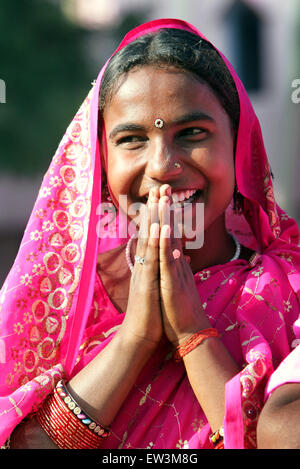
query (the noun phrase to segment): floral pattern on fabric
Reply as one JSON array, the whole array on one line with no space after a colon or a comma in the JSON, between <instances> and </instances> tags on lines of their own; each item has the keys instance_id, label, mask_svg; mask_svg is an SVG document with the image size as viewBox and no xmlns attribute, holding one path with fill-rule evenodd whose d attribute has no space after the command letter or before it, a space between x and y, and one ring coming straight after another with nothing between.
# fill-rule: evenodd
<instances>
[{"instance_id":1,"label":"floral pattern on fabric","mask_svg":"<svg viewBox=\"0 0 300 469\"><path fill-rule=\"evenodd\" d=\"M251 362L241 371L240 378L242 390L242 407L244 427L244 433L245 449L255 449L257 446L256 431L259 415L262 409L264 402L264 391L267 380L273 371L272 360L260 351L251 349L248 355L248 360Z\"/></svg>"},{"instance_id":2,"label":"floral pattern on fabric","mask_svg":"<svg viewBox=\"0 0 300 469\"><path fill-rule=\"evenodd\" d=\"M6 359L11 363L10 370L6 377L7 390L12 389L40 375L42 370L46 371L52 363L59 361L59 347L65 332L74 292L78 284L84 255L84 239L86 218L89 214L91 192L87 189L91 168L88 127L84 128L82 123L87 122L87 114L89 110L89 99L87 99L66 133L53 160L53 164L44 178L43 186L40 190L27 231L23 239L13 272L8 276L1 294L0 301L2 324L10 319L11 325L7 332L11 335L11 347L6 347L7 354ZM10 307L14 313L8 316L1 306L9 294L12 299ZM17 259L25 257L25 265L20 266Z\"/></svg>"}]
</instances>

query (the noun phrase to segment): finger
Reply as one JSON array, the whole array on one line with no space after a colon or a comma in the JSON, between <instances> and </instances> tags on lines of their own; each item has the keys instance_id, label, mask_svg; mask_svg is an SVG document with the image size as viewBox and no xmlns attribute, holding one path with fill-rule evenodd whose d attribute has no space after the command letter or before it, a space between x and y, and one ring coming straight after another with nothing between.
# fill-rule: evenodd
<instances>
[{"instance_id":1,"label":"finger","mask_svg":"<svg viewBox=\"0 0 300 469\"><path fill-rule=\"evenodd\" d=\"M159 243L159 234L160 230L159 223L156 222L151 224L149 231L149 236L147 245L146 250L144 256L144 263L141 265L143 269L143 273L150 273L150 277L152 278L157 276L159 259L159 253L158 249Z\"/></svg>"},{"instance_id":2,"label":"finger","mask_svg":"<svg viewBox=\"0 0 300 469\"><path fill-rule=\"evenodd\" d=\"M151 223L158 221L158 216L156 212L155 208L158 203L159 199L159 188L151 188L148 195L148 199L146 204L141 204L140 217L140 223L139 236L142 237L149 238L150 230Z\"/></svg>"},{"instance_id":3,"label":"finger","mask_svg":"<svg viewBox=\"0 0 300 469\"><path fill-rule=\"evenodd\" d=\"M174 217L175 216L171 217L171 221L172 225L171 230L170 249L171 251L170 255L172 255L175 261L175 265L176 267L177 273L180 277L184 275L183 274L184 265L186 262L185 260L183 251L181 238L179 237L179 233L176 229L174 225Z\"/></svg>"},{"instance_id":4,"label":"finger","mask_svg":"<svg viewBox=\"0 0 300 469\"><path fill-rule=\"evenodd\" d=\"M168 184L164 184L160 187L159 191L160 197L167 196L171 198L171 186Z\"/></svg>"},{"instance_id":5,"label":"finger","mask_svg":"<svg viewBox=\"0 0 300 469\"><path fill-rule=\"evenodd\" d=\"M175 260L175 264L177 269L178 275L183 276L184 276L184 271L186 263L186 260L183 252L181 239L173 237L172 244L171 243L172 254Z\"/></svg>"},{"instance_id":6,"label":"finger","mask_svg":"<svg viewBox=\"0 0 300 469\"><path fill-rule=\"evenodd\" d=\"M152 201L153 202L158 202L160 195L159 188L155 187L153 188L151 188L149 192L149 196L148 200Z\"/></svg>"},{"instance_id":7,"label":"finger","mask_svg":"<svg viewBox=\"0 0 300 469\"><path fill-rule=\"evenodd\" d=\"M166 224L165 223L162 227L161 225L160 234L160 241L159 245L160 249L160 261L165 262L169 264L174 262L174 258L172 255L171 247L170 234L170 226Z\"/></svg>"},{"instance_id":8,"label":"finger","mask_svg":"<svg viewBox=\"0 0 300 469\"><path fill-rule=\"evenodd\" d=\"M176 225L181 221L181 215L175 210L171 210L171 220L170 222L171 226L171 230L170 247L174 258L176 262L175 264L179 275L184 277L189 274L190 268L189 263L190 265L191 260L190 256L186 256L183 251L182 234L180 227Z\"/></svg>"},{"instance_id":9,"label":"finger","mask_svg":"<svg viewBox=\"0 0 300 469\"><path fill-rule=\"evenodd\" d=\"M170 208L168 204L169 198L165 196L160 198L159 205L160 229L160 245L159 243L160 251L160 261L169 264L174 262L174 259L172 255L171 242L171 237L170 214Z\"/></svg>"},{"instance_id":10,"label":"finger","mask_svg":"<svg viewBox=\"0 0 300 469\"><path fill-rule=\"evenodd\" d=\"M151 195L149 195L149 200L150 198L149 205L149 216L150 214L149 221L149 228L154 223L159 223L159 207L158 209L159 203L159 198L160 198L158 189L154 189L151 191Z\"/></svg>"},{"instance_id":11,"label":"finger","mask_svg":"<svg viewBox=\"0 0 300 469\"><path fill-rule=\"evenodd\" d=\"M161 227L164 225L170 225L170 197L166 195L163 196L159 198L158 209L159 222Z\"/></svg>"},{"instance_id":12,"label":"finger","mask_svg":"<svg viewBox=\"0 0 300 469\"><path fill-rule=\"evenodd\" d=\"M181 209L175 209L174 211L174 205L172 205L172 193L171 188L168 184L164 184L166 185L161 186L160 191L161 195L161 199L164 200L168 199L168 201L170 208L168 214L168 219L165 221L163 218L162 223L169 223L171 228L171 237L170 237L172 249L175 249L177 245L178 244L173 241L181 236L181 232L178 228L178 215L177 211Z\"/></svg>"},{"instance_id":13,"label":"finger","mask_svg":"<svg viewBox=\"0 0 300 469\"><path fill-rule=\"evenodd\" d=\"M145 260L143 266L143 273L148 275L148 279L157 279L158 274L159 262L159 249L158 251L159 243L159 237L160 227L158 222L156 222L151 224L149 232L149 237L147 246L144 258Z\"/></svg>"},{"instance_id":14,"label":"finger","mask_svg":"<svg viewBox=\"0 0 300 469\"><path fill-rule=\"evenodd\" d=\"M154 257L158 259L158 249L157 249L159 245L160 227L158 222L156 222L151 224L150 229L150 233L148 245L147 250L147 256L152 253L154 247L154 250L155 248Z\"/></svg>"},{"instance_id":15,"label":"finger","mask_svg":"<svg viewBox=\"0 0 300 469\"><path fill-rule=\"evenodd\" d=\"M161 228L160 247L160 256L162 261L174 266L178 271L182 270L181 262L183 258L182 245L181 240L175 237L174 220L174 213L170 210L171 198L171 189L169 185L161 186L160 191L161 197L159 203L159 211Z\"/></svg>"},{"instance_id":16,"label":"finger","mask_svg":"<svg viewBox=\"0 0 300 469\"><path fill-rule=\"evenodd\" d=\"M190 264L191 260L191 257L185 254L184 255L182 239L181 237L176 237L174 234L172 242L173 256L178 260L184 264L186 264L184 263Z\"/></svg>"},{"instance_id":17,"label":"finger","mask_svg":"<svg viewBox=\"0 0 300 469\"><path fill-rule=\"evenodd\" d=\"M139 234L136 250L136 256L138 256L144 260L144 264L142 264L135 262L135 264L139 264L140 268L151 264L153 269L155 267L154 265L158 260L159 229L158 216L158 199L159 193L157 189L150 190L147 205L145 206L145 210L142 216L142 221L143 225Z\"/></svg>"},{"instance_id":18,"label":"finger","mask_svg":"<svg viewBox=\"0 0 300 469\"><path fill-rule=\"evenodd\" d=\"M148 208L145 206L141 208L140 213L140 220L136 244L135 254L141 256L139 257L144 257L147 248L148 240L148 234L149 230L146 221L146 216L145 212Z\"/></svg>"}]
</instances>

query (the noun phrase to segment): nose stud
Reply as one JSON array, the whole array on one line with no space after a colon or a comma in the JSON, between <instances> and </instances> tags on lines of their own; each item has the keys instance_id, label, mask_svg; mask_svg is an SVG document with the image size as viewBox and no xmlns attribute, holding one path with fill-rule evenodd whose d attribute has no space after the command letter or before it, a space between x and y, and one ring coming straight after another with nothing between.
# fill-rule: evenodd
<instances>
[{"instance_id":1,"label":"nose stud","mask_svg":"<svg viewBox=\"0 0 300 469\"><path fill-rule=\"evenodd\" d=\"M159 128L159 129L163 128L164 124L164 122L161 118L157 118L154 122L155 127Z\"/></svg>"}]
</instances>

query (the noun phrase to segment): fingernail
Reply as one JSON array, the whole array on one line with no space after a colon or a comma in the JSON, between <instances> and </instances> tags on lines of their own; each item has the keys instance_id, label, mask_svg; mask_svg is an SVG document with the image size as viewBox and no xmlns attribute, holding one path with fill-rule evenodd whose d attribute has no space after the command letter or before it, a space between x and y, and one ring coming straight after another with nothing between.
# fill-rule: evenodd
<instances>
[{"instance_id":1,"label":"fingernail","mask_svg":"<svg viewBox=\"0 0 300 469\"><path fill-rule=\"evenodd\" d=\"M178 249L174 249L173 251L173 255L174 259L176 259L180 258L181 254L179 250Z\"/></svg>"}]
</instances>

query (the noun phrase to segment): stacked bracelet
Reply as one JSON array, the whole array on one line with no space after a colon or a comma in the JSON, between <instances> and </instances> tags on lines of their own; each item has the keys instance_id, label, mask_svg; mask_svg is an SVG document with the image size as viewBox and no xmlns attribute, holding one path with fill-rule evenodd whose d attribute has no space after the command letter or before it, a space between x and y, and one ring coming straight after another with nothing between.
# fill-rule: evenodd
<instances>
[{"instance_id":1,"label":"stacked bracelet","mask_svg":"<svg viewBox=\"0 0 300 469\"><path fill-rule=\"evenodd\" d=\"M79 406L74 399L70 394L62 381L57 384L56 390L60 397L80 422L87 427L94 433L104 438L108 437L110 433L109 430L100 425L88 416Z\"/></svg>"},{"instance_id":2,"label":"stacked bracelet","mask_svg":"<svg viewBox=\"0 0 300 469\"><path fill-rule=\"evenodd\" d=\"M215 449L223 449L224 447L224 440L223 442L224 435L224 431L222 426L220 429L213 433L209 436L209 441L213 444Z\"/></svg>"},{"instance_id":3,"label":"stacked bracelet","mask_svg":"<svg viewBox=\"0 0 300 469\"><path fill-rule=\"evenodd\" d=\"M55 388L53 393L46 400L43 406L38 412L36 417L43 429L59 448L64 449L96 449L100 447L103 439L109 436L110 432L87 415L76 402L71 395L62 381L60 381Z\"/></svg>"},{"instance_id":4,"label":"stacked bracelet","mask_svg":"<svg viewBox=\"0 0 300 469\"><path fill-rule=\"evenodd\" d=\"M213 328L207 328L209 329L204 329L194 334L186 341L182 344L177 347L175 352L174 355L174 360L178 362L187 354L193 350L203 341L208 338L214 337L218 337L219 335L217 329Z\"/></svg>"}]
</instances>

